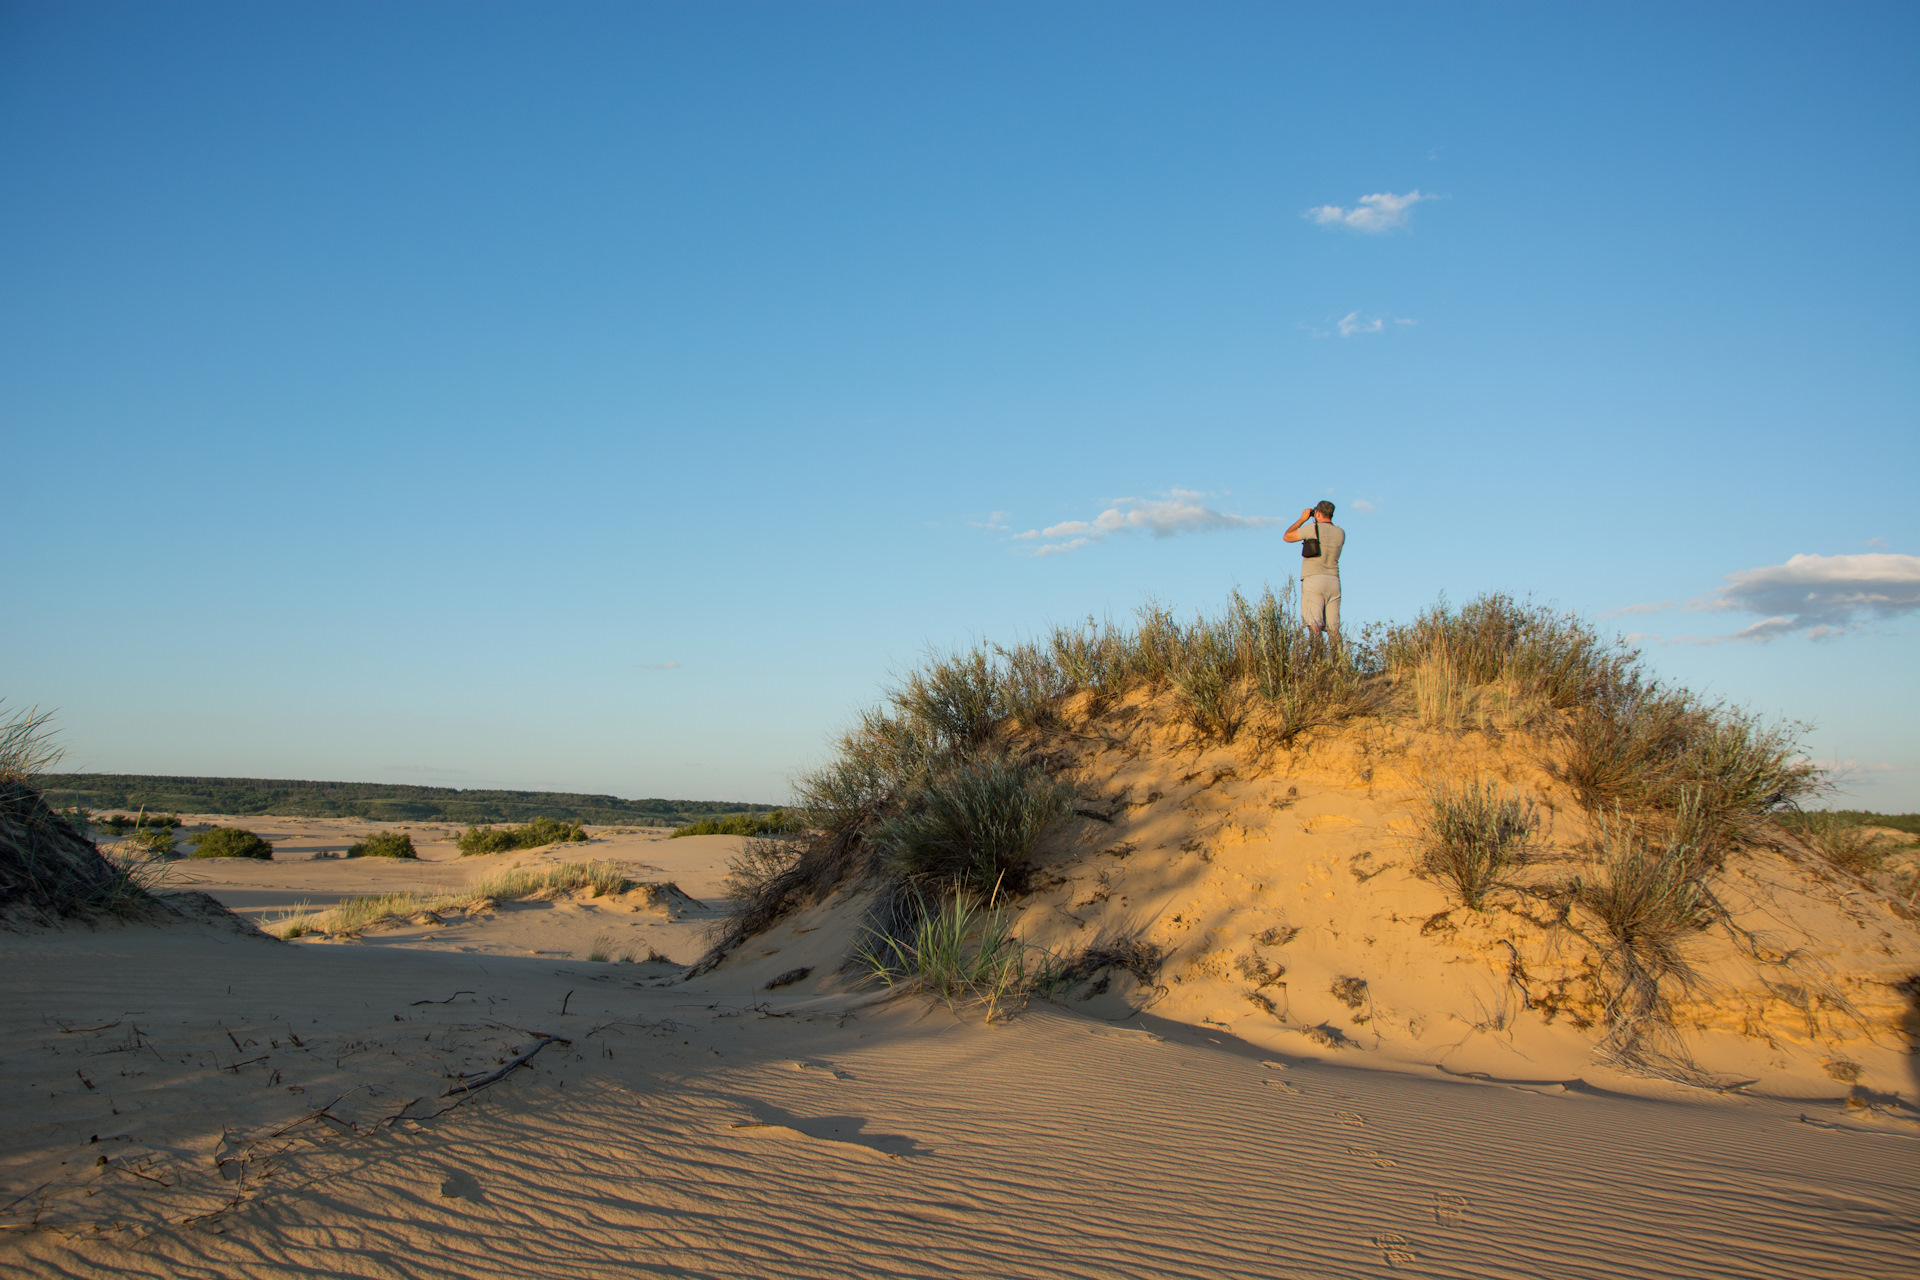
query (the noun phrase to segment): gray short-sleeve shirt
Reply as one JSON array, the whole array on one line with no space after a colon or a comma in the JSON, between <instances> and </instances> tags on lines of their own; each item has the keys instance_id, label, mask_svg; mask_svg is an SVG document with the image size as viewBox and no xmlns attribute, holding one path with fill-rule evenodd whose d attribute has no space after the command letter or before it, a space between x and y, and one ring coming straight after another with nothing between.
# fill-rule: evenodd
<instances>
[{"instance_id":1,"label":"gray short-sleeve shirt","mask_svg":"<svg viewBox=\"0 0 1920 1280\"><path fill-rule=\"evenodd\" d=\"M1344 530L1329 521L1321 520L1312 525L1306 536L1319 538L1322 555L1318 557L1303 557L1301 563L1301 579L1317 575L1339 576L1339 562L1344 543Z\"/></svg>"}]
</instances>

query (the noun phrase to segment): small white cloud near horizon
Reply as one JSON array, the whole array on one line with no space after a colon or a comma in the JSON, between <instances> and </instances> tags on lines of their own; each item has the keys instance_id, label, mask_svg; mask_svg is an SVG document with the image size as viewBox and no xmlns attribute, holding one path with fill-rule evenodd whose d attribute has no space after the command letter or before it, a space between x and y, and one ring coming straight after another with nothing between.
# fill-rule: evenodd
<instances>
[{"instance_id":1,"label":"small white cloud near horizon","mask_svg":"<svg viewBox=\"0 0 1920 1280\"><path fill-rule=\"evenodd\" d=\"M1350 509L1366 513L1374 513L1378 511L1377 505L1367 500L1357 499L1347 504Z\"/></svg>"},{"instance_id":2,"label":"small white cloud near horizon","mask_svg":"<svg viewBox=\"0 0 1920 1280\"><path fill-rule=\"evenodd\" d=\"M1829 640L1867 625L1920 611L1920 556L1876 552L1838 555L1796 554L1784 563L1728 573L1726 585L1679 605L1671 601L1631 605L1612 611L1612 616L1658 612L1679 606L1695 612L1736 612L1758 615L1762 619L1728 634L1710 636L1674 635L1672 643L1701 644L1760 642L1798 633L1813 641Z\"/></svg>"},{"instance_id":3,"label":"small white cloud near horizon","mask_svg":"<svg viewBox=\"0 0 1920 1280\"><path fill-rule=\"evenodd\" d=\"M1247 516L1219 511L1206 504L1204 493L1174 488L1162 499L1122 498L1092 519L1067 521L1013 535L1016 541L1042 543L1026 553L1038 557L1062 554L1096 543L1117 534L1144 530L1157 539L1186 533L1285 526L1285 517Z\"/></svg>"},{"instance_id":4,"label":"small white cloud near horizon","mask_svg":"<svg viewBox=\"0 0 1920 1280\"><path fill-rule=\"evenodd\" d=\"M656 671L682 669L682 663L675 661L666 663L650 663L634 664L635 669Z\"/></svg>"},{"instance_id":5,"label":"small white cloud near horizon","mask_svg":"<svg viewBox=\"0 0 1920 1280\"><path fill-rule=\"evenodd\" d=\"M1335 225L1366 234L1378 234L1405 226L1414 204L1437 198L1416 189L1403 195L1385 192L1363 195L1354 207L1348 208L1336 205L1323 205L1308 209L1304 216L1318 225Z\"/></svg>"},{"instance_id":6,"label":"small white cloud near horizon","mask_svg":"<svg viewBox=\"0 0 1920 1280\"><path fill-rule=\"evenodd\" d=\"M1386 331L1387 321L1384 317L1363 317L1360 311L1356 309L1336 319L1330 317L1319 325L1305 324L1297 326L1307 330L1312 338L1319 339L1334 336L1345 338L1361 335L1379 334ZM1419 321L1409 318L1393 318L1391 322L1396 327L1415 326Z\"/></svg>"}]
</instances>

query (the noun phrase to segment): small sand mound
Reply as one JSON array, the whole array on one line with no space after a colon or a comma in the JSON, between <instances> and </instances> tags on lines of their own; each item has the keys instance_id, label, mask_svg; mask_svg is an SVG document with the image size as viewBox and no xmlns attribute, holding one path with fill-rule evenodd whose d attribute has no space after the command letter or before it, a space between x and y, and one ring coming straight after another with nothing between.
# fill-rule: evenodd
<instances>
[{"instance_id":1,"label":"small sand mound","mask_svg":"<svg viewBox=\"0 0 1920 1280\"><path fill-rule=\"evenodd\" d=\"M19 923L46 922L99 913L113 896L117 878L113 867L93 844L51 810L37 792L21 781L0 781L0 920Z\"/></svg>"}]
</instances>

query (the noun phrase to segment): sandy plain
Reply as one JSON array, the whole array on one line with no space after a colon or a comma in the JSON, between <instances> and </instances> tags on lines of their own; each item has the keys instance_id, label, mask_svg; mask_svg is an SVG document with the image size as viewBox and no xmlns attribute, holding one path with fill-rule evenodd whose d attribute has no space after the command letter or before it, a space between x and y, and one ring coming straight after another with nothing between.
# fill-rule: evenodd
<instances>
[{"instance_id":1,"label":"sandy plain","mask_svg":"<svg viewBox=\"0 0 1920 1280\"><path fill-rule=\"evenodd\" d=\"M684 964L698 955L735 840L632 830L524 854L459 859L446 829L412 824L421 861L314 859L381 823L246 819L278 846L273 862L179 863L203 890L258 920L362 893L455 887L509 862L616 860L677 884L706 908L672 917L578 900L523 904L480 920L370 932L358 941L273 941L213 924L3 934L0 1270L23 1275L426 1277L559 1276L1885 1277L1920 1275L1920 1129L1832 1090L1787 1097L1632 1080L1605 1071L1462 1074L1428 1062L1381 1064L1188 1014L1105 1017L1040 1001L1000 1021L860 989L828 975L769 991L768 973L845 949L804 912L734 963L687 982L672 964L586 961L594 941L611 935ZM529 1054L528 1064L481 1088L459 1089Z\"/></svg>"}]
</instances>

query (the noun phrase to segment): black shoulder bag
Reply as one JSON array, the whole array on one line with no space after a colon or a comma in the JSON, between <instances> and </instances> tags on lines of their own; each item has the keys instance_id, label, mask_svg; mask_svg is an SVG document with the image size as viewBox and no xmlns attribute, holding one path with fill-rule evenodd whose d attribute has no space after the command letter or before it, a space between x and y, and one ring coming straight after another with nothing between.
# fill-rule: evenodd
<instances>
[{"instance_id":1,"label":"black shoulder bag","mask_svg":"<svg viewBox=\"0 0 1920 1280\"><path fill-rule=\"evenodd\" d=\"M1301 540L1302 558L1318 558L1322 554L1320 540L1318 536L1318 522L1317 517L1314 522L1315 535Z\"/></svg>"}]
</instances>

